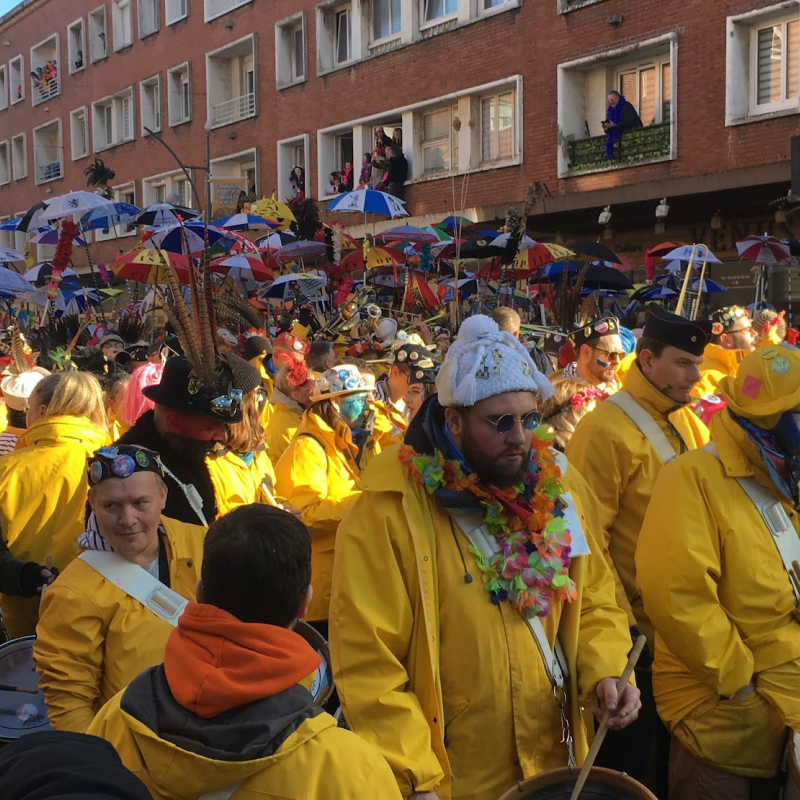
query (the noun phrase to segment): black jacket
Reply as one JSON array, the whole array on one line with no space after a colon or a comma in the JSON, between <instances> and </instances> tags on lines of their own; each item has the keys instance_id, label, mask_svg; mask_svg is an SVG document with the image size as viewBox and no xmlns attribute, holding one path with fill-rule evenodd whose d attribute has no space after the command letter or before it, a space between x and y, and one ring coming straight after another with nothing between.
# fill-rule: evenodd
<instances>
[{"instance_id":1,"label":"black jacket","mask_svg":"<svg viewBox=\"0 0 800 800\"><path fill-rule=\"evenodd\" d=\"M621 110L620 120L617 124L618 131L622 132L630 130L640 129L644 126L635 108L630 102L626 102Z\"/></svg>"},{"instance_id":2,"label":"black jacket","mask_svg":"<svg viewBox=\"0 0 800 800\"><path fill-rule=\"evenodd\" d=\"M408 162L404 155L388 158L388 175L387 179L388 183L393 183L402 184L407 180L408 174Z\"/></svg>"}]
</instances>

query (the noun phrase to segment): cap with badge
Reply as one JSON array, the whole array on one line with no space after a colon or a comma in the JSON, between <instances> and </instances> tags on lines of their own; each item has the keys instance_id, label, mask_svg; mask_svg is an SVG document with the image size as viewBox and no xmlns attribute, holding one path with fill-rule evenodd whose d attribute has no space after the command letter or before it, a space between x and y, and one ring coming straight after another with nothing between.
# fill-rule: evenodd
<instances>
[{"instance_id":1,"label":"cap with badge","mask_svg":"<svg viewBox=\"0 0 800 800\"><path fill-rule=\"evenodd\" d=\"M620 328L618 318L611 316L606 316L594 320L579 328L572 331L569 335L570 341L577 351L584 344L588 344L592 341L606 336L618 334Z\"/></svg>"},{"instance_id":2,"label":"cap with badge","mask_svg":"<svg viewBox=\"0 0 800 800\"><path fill-rule=\"evenodd\" d=\"M712 330L712 322L708 320L690 320L671 313L652 303L646 310L646 319L643 331L642 338L650 338L697 356L702 356L704 350L710 339Z\"/></svg>"},{"instance_id":3,"label":"cap with badge","mask_svg":"<svg viewBox=\"0 0 800 800\"><path fill-rule=\"evenodd\" d=\"M711 331L713 336L718 336L732 328L736 322L740 320L750 318L745 308L738 306L730 306L713 311L710 316L712 327Z\"/></svg>"},{"instance_id":4,"label":"cap with badge","mask_svg":"<svg viewBox=\"0 0 800 800\"><path fill-rule=\"evenodd\" d=\"M163 478L164 474L163 466L158 453L137 445L118 444L101 448L87 459L88 465L87 476L90 487L111 478L125 479L137 472L153 472Z\"/></svg>"},{"instance_id":5,"label":"cap with badge","mask_svg":"<svg viewBox=\"0 0 800 800\"><path fill-rule=\"evenodd\" d=\"M408 381L409 385L422 384L435 384L439 367L429 355L417 359L416 361L410 362L410 371L408 375Z\"/></svg>"}]
</instances>

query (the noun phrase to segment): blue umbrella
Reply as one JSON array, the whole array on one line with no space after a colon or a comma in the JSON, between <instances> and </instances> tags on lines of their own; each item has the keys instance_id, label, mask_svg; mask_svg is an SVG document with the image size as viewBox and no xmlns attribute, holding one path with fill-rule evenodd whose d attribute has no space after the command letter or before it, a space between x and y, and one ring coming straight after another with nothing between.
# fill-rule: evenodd
<instances>
[{"instance_id":1,"label":"blue umbrella","mask_svg":"<svg viewBox=\"0 0 800 800\"><path fill-rule=\"evenodd\" d=\"M671 261L684 261L688 262L691 258L693 249L691 245L684 245L673 250L662 257L662 260ZM723 263L704 245L697 245L695 253L695 264L699 267L705 258L706 251L708 253L708 263Z\"/></svg>"},{"instance_id":2,"label":"blue umbrella","mask_svg":"<svg viewBox=\"0 0 800 800\"><path fill-rule=\"evenodd\" d=\"M280 223L255 215L240 213L227 216L214 221L213 225L231 230L266 229L274 229L280 226Z\"/></svg>"},{"instance_id":3,"label":"blue umbrella","mask_svg":"<svg viewBox=\"0 0 800 800\"><path fill-rule=\"evenodd\" d=\"M139 207L125 202L112 202L106 207L93 208L81 217L80 225L83 230L105 230L121 224L128 223L142 211Z\"/></svg>"},{"instance_id":4,"label":"blue umbrella","mask_svg":"<svg viewBox=\"0 0 800 800\"><path fill-rule=\"evenodd\" d=\"M16 231L21 221L21 218L16 218L14 219L7 220L0 224L0 231Z\"/></svg>"},{"instance_id":5,"label":"blue umbrella","mask_svg":"<svg viewBox=\"0 0 800 800\"><path fill-rule=\"evenodd\" d=\"M0 291L12 292L13 293L30 291L34 291L33 285L20 274L10 269L4 267L0 269Z\"/></svg>"},{"instance_id":6,"label":"blue umbrella","mask_svg":"<svg viewBox=\"0 0 800 800\"><path fill-rule=\"evenodd\" d=\"M623 291L607 289L601 289L585 288L581 290L580 297L594 296L600 298L614 298L627 297L627 294Z\"/></svg>"},{"instance_id":7,"label":"blue umbrella","mask_svg":"<svg viewBox=\"0 0 800 800\"><path fill-rule=\"evenodd\" d=\"M651 290L639 295L640 299L645 300L660 300L672 298L678 296L679 292L663 286Z\"/></svg>"},{"instance_id":8,"label":"blue umbrella","mask_svg":"<svg viewBox=\"0 0 800 800\"><path fill-rule=\"evenodd\" d=\"M555 262L543 266L539 271L537 278L548 277L556 277L561 276L565 273L572 273L580 271L585 265L584 261L576 260L568 260Z\"/></svg>"},{"instance_id":9,"label":"blue umbrella","mask_svg":"<svg viewBox=\"0 0 800 800\"><path fill-rule=\"evenodd\" d=\"M156 249L160 248L167 251L186 255L202 251L204 247L204 237L206 228L202 222L191 220L182 224L169 225L152 231L151 235L144 241L144 246L149 249ZM225 229L209 225L207 229L208 233L209 247L220 245L226 249L233 247L237 242L236 238ZM185 231L189 246L190 253L184 253L182 229Z\"/></svg>"},{"instance_id":10,"label":"blue umbrella","mask_svg":"<svg viewBox=\"0 0 800 800\"><path fill-rule=\"evenodd\" d=\"M702 293L723 293L727 291L726 287L707 278L703 279L703 284ZM692 281L691 287L691 291L696 292L698 291L700 284L699 278L697 278Z\"/></svg>"},{"instance_id":11,"label":"blue umbrella","mask_svg":"<svg viewBox=\"0 0 800 800\"><path fill-rule=\"evenodd\" d=\"M393 196L379 191L366 189L344 193L339 195L326 206L326 210L345 212L375 213L390 218L400 217L409 215L404 206L404 202Z\"/></svg>"}]
</instances>

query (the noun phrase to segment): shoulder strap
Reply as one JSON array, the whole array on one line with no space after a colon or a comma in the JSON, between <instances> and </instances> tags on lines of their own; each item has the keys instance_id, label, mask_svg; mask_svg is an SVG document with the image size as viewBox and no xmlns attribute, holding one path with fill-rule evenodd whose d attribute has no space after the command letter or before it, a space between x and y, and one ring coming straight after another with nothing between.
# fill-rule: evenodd
<instances>
[{"instance_id":1,"label":"shoulder strap","mask_svg":"<svg viewBox=\"0 0 800 800\"><path fill-rule=\"evenodd\" d=\"M750 477L739 477L735 479L756 508L772 537L782 561L784 568L790 576L793 572L793 562L800 562L800 538L780 502L771 491L761 485L754 479ZM703 449L710 453L721 462L716 446L713 442L709 442ZM800 603L800 590L790 578L790 582L796 598Z\"/></svg>"},{"instance_id":2,"label":"shoulder strap","mask_svg":"<svg viewBox=\"0 0 800 800\"><path fill-rule=\"evenodd\" d=\"M622 410L637 427L654 449L662 463L666 464L676 458L677 454L664 433L653 418L633 397L629 392L622 390L606 398L605 402L611 402Z\"/></svg>"},{"instance_id":3,"label":"shoulder strap","mask_svg":"<svg viewBox=\"0 0 800 800\"><path fill-rule=\"evenodd\" d=\"M157 616L175 626L188 603L186 599L163 584L145 569L125 559L117 553L93 550L88 550L78 557L125 593L142 604Z\"/></svg>"}]
</instances>

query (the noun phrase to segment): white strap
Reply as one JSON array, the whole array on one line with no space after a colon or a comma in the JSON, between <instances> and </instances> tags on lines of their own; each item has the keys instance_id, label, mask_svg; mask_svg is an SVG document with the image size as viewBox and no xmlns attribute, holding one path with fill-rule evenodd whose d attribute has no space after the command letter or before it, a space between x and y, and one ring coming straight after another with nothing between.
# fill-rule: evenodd
<instances>
[{"instance_id":1,"label":"white strap","mask_svg":"<svg viewBox=\"0 0 800 800\"><path fill-rule=\"evenodd\" d=\"M116 553L91 550L83 553L80 558L128 595L139 602L160 618L176 627L180 617L188 604L187 600L162 583L141 566L134 564Z\"/></svg>"},{"instance_id":2,"label":"white strap","mask_svg":"<svg viewBox=\"0 0 800 800\"><path fill-rule=\"evenodd\" d=\"M556 638L555 650L551 647L542 623L539 617L528 618L522 615L532 634L541 655L549 679L556 688L563 689L565 685L568 674L567 662L560 644ZM448 510L448 513L480 555L487 560L500 551L499 545L495 537L490 534L481 517L463 512Z\"/></svg>"},{"instance_id":3,"label":"white strap","mask_svg":"<svg viewBox=\"0 0 800 800\"><path fill-rule=\"evenodd\" d=\"M221 789L204 794L199 797L198 800L229 800L236 792L242 784L244 782L239 782L234 786L229 788Z\"/></svg>"},{"instance_id":4,"label":"white strap","mask_svg":"<svg viewBox=\"0 0 800 800\"><path fill-rule=\"evenodd\" d=\"M677 454L670 442L655 420L633 397L629 392L622 390L606 398L605 402L611 402L622 410L637 427L655 450L662 464L666 464L676 458Z\"/></svg>"},{"instance_id":5,"label":"white strap","mask_svg":"<svg viewBox=\"0 0 800 800\"><path fill-rule=\"evenodd\" d=\"M785 569L790 574L793 570L793 561L800 561L800 538L780 502L771 491L761 485L754 479L750 477L738 477L736 480L758 511L771 534ZM703 448L721 461L715 444L711 441ZM800 603L800 592L790 578L790 582L796 598Z\"/></svg>"},{"instance_id":6,"label":"white strap","mask_svg":"<svg viewBox=\"0 0 800 800\"><path fill-rule=\"evenodd\" d=\"M208 527L208 522L202 511L203 505L202 497L196 487L192 484L184 484L159 458L158 461L165 474L175 482L185 496L189 504L198 517L201 523L204 527Z\"/></svg>"}]
</instances>

